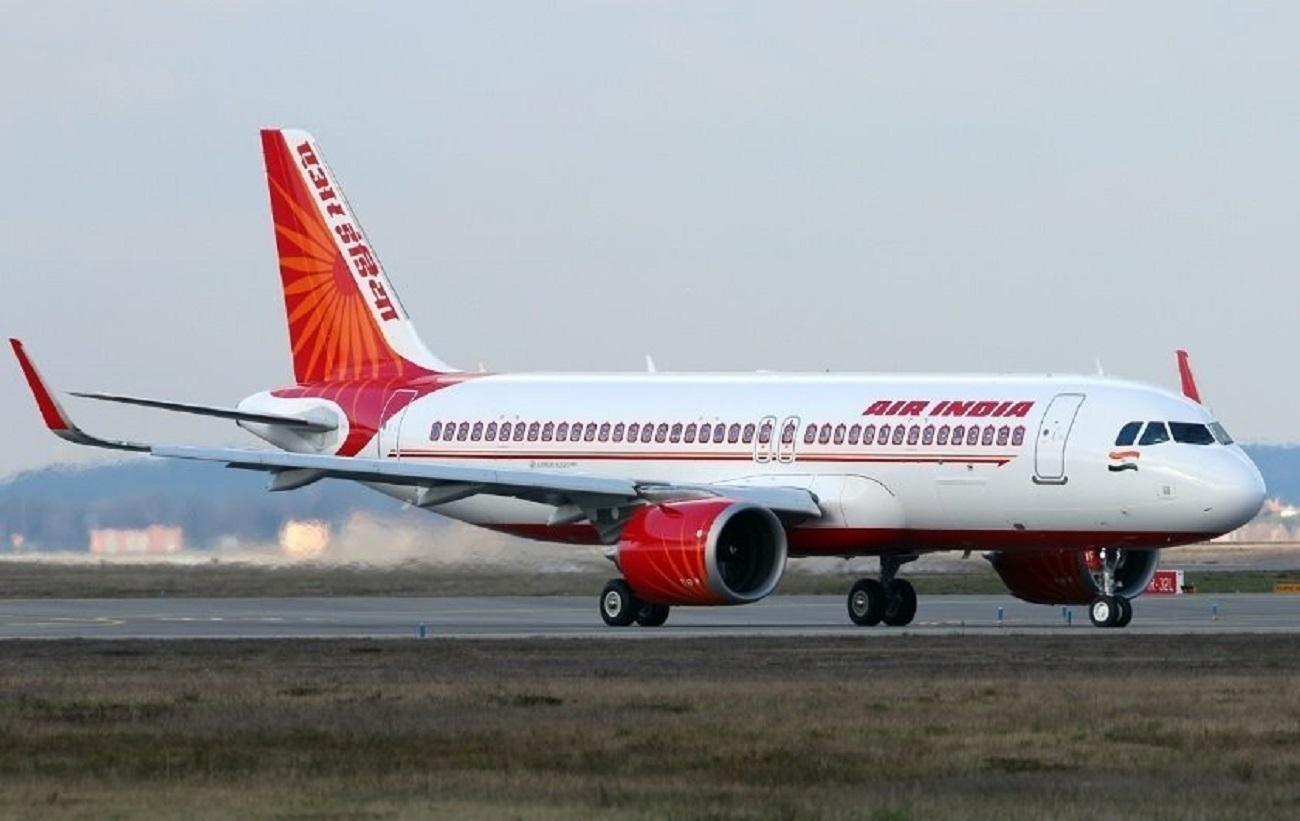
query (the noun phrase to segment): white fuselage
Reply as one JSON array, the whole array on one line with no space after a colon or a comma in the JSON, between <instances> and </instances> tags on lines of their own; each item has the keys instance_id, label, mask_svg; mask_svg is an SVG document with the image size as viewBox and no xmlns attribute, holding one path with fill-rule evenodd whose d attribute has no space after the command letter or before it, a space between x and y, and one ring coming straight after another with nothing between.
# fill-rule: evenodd
<instances>
[{"instance_id":1,"label":"white fuselage","mask_svg":"<svg viewBox=\"0 0 1300 821\"><path fill-rule=\"evenodd\" d=\"M1126 422L1213 423L1205 407L1167 391L1113 379L1079 377L780 374L524 374L475 376L423 394L387 419L357 455L688 483L775 484L810 488L824 513L792 536L791 553L851 555L901 549L1004 549L1051 546L1172 545L1222 534L1243 524L1259 509L1264 487L1253 464L1236 445L1174 442L1117 448L1115 438ZM437 506L436 511L461 520L542 539L587 541L580 529L546 526L555 508L541 503L484 495ZM294 414L324 407L346 421L348 411L330 400L263 393L245 400L241 408ZM283 448L332 453L350 436L346 423L335 433L314 439L245 426ZM415 498L410 487L379 488L409 502ZM978 439L969 442L970 427L979 427Z\"/></svg>"}]
</instances>

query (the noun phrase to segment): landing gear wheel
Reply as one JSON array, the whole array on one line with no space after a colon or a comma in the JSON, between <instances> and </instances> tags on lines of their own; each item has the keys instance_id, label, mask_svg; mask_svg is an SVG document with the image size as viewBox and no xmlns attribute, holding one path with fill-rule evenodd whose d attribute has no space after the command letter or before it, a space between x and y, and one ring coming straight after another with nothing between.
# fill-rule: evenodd
<instances>
[{"instance_id":1,"label":"landing gear wheel","mask_svg":"<svg viewBox=\"0 0 1300 821\"><path fill-rule=\"evenodd\" d=\"M910 624L914 619L917 608L917 596L914 588L908 581L901 579L894 579L886 589L887 600L882 617L885 624L891 626L904 626Z\"/></svg>"},{"instance_id":2,"label":"landing gear wheel","mask_svg":"<svg viewBox=\"0 0 1300 821\"><path fill-rule=\"evenodd\" d=\"M645 603L641 603L640 608L636 611L635 620L638 625L645 627L658 627L664 625L669 615L670 610L669 605Z\"/></svg>"},{"instance_id":3,"label":"landing gear wheel","mask_svg":"<svg viewBox=\"0 0 1300 821\"><path fill-rule=\"evenodd\" d=\"M637 600L630 587L623 579L615 579L608 582L604 587L600 596L599 605L600 614L607 625L617 627L627 626L633 623L642 604Z\"/></svg>"},{"instance_id":4,"label":"landing gear wheel","mask_svg":"<svg viewBox=\"0 0 1300 821\"><path fill-rule=\"evenodd\" d=\"M1123 612L1118 597L1106 596L1101 596L1093 600L1089 610L1089 616L1093 625L1097 627L1112 627L1117 626Z\"/></svg>"},{"instance_id":5,"label":"landing gear wheel","mask_svg":"<svg viewBox=\"0 0 1300 821\"><path fill-rule=\"evenodd\" d=\"M1120 610L1119 617L1114 626L1122 628L1125 627L1131 622L1133 614L1133 610L1131 602L1127 599L1123 597L1116 597Z\"/></svg>"},{"instance_id":6,"label":"landing gear wheel","mask_svg":"<svg viewBox=\"0 0 1300 821\"><path fill-rule=\"evenodd\" d=\"M847 607L850 618L854 624L861 626L874 626L880 623L886 607L886 595L884 587L878 580L866 578L858 580L850 590L847 600Z\"/></svg>"}]
</instances>

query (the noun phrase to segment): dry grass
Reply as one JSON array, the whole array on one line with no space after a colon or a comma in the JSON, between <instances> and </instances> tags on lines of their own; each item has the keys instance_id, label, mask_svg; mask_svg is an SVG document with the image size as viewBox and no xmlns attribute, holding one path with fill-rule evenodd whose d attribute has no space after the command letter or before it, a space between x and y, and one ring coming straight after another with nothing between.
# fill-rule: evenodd
<instances>
[{"instance_id":1,"label":"dry grass","mask_svg":"<svg viewBox=\"0 0 1300 821\"><path fill-rule=\"evenodd\" d=\"M571 818L576 816L754 818L828 817L907 818L1280 817L1300 811L1300 639L1288 637L1155 637L1090 635L1055 638L738 639L617 641L346 641L6 642L0 649L0 815L301 816L392 817L422 816Z\"/></svg>"}]
</instances>

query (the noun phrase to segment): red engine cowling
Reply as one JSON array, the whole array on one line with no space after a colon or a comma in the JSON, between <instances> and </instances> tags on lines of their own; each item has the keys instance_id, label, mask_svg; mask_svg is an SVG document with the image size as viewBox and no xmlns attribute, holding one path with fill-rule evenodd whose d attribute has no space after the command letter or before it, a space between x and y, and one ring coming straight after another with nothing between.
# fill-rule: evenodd
<instances>
[{"instance_id":1,"label":"red engine cowling","mask_svg":"<svg viewBox=\"0 0 1300 821\"><path fill-rule=\"evenodd\" d=\"M624 577L637 596L649 602L674 605L726 605L752 603L770 594L781 578L787 559L787 541L784 527L770 509L720 498L648 506L637 511L624 527L615 558Z\"/></svg>"},{"instance_id":2,"label":"red engine cowling","mask_svg":"<svg viewBox=\"0 0 1300 821\"><path fill-rule=\"evenodd\" d=\"M1096 550L1057 550L1019 553L995 553L988 557L1011 593L1022 600L1039 604L1089 604L1102 593L1101 562ZM1116 593L1132 599L1142 593L1153 577L1158 566L1159 550L1123 550L1115 573Z\"/></svg>"}]
</instances>

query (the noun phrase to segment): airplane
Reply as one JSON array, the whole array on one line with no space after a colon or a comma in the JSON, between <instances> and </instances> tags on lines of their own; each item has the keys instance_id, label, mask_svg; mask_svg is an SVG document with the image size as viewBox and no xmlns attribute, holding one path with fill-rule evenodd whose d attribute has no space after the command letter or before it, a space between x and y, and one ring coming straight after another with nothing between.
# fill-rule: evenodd
<instances>
[{"instance_id":1,"label":"airplane","mask_svg":"<svg viewBox=\"0 0 1300 821\"><path fill-rule=\"evenodd\" d=\"M916 617L917 592L898 570L925 552L983 552L1012 594L1030 603L1087 605L1094 626L1123 627L1157 567L1162 550L1225 535L1253 518L1265 498L1265 485L1256 467L1201 401L1187 355L1177 352L1182 393L1102 376L841 374L819 373L487 373L456 370L427 349L315 140L305 131L266 129L261 134L295 382L222 407L105 393L72 393L77 397L231 420L275 449L209 448L102 439L74 424L17 339L11 344L47 428L68 442L267 472L269 491L289 491L328 478L356 481L409 504L481 527L538 540L600 545L619 572L598 595L598 614L611 627L660 627L674 606L742 605L759 601L776 590L790 557L879 557L880 576L856 580L846 596L847 617L858 626L905 626Z\"/></svg>"}]
</instances>

